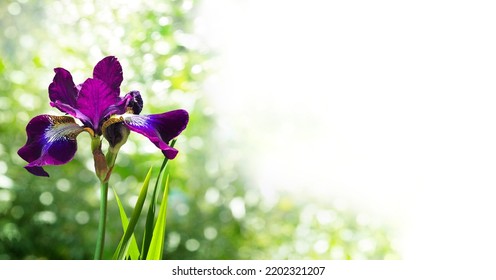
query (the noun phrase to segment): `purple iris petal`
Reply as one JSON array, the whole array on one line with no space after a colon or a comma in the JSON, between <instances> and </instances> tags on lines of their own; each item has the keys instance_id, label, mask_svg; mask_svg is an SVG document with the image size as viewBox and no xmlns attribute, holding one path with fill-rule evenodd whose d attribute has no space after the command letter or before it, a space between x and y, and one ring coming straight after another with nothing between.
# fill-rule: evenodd
<instances>
[{"instance_id":1,"label":"purple iris petal","mask_svg":"<svg viewBox=\"0 0 496 280\"><path fill-rule=\"evenodd\" d=\"M49 93L49 97L52 102L52 106L56 107L60 110L65 113L70 113L65 110L69 110L66 107L75 108L78 94L78 91L74 83L70 72L62 68L55 68L54 71L56 73L51 84L50 84L48 89ZM66 106L65 108L56 106L57 103L65 104Z\"/></svg>"},{"instance_id":2,"label":"purple iris petal","mask_svg":"<svg viewBox=\"0 0 496 280\"><path fill-rule=\"evenodd\" d=\"M114 113L110 108L116 104L120 99L118 95L116 95L106 83L98 79L88 78L82 85L79 96L77 100L77 107L81 113L88 117L91 127L96 131L98 131L100 123L107 117Z\"/></svg>"},{"instance_id":3,"label":"purple iris petal","mask_svg":"<svg viewBox=\"0 0 496 280\"><path fill-rule=\"evenodd\" d=\"M141 96L139 91L131 91L124 96L124 98L128 98L129 100L127 107L131 108L134 114L138 115L142 110L143 106L143 100Z\"/></svg>"},{"instance_id":4,"label":"purple iris petal","mask_svg":"<svg viewBox=\"0 0 496 280\"><path fill-rule=\"evenodd\" d=\"M124 123L129 129L145 136L153 143L162 150L163 154L169 159L173 159L177 155L178 151L167 144L176 137L185 129L189 119L188 113L184 110L176 110L160 114L144 115L131 115L124 117Z\"/></svg>"},{"instance_id":5,"label":"purple iris petal","mask_svg":"<svg viewBox=\"0 0 496 280\"><path fill-rule=\"evenodd\" d=\"M122 68L117 58L113 56L108 56L98 62L93 71L93 77L100 80L104 82L110 87L112 91L117 92L117 96L120 90L119 88L123 80Z\"/></svg>"},{"instance_id":6,"label":"purple iris petal","mask_svg":"<svg viewBox=\"0 0 496 280\"><path fill-rule=\"evenodd\" d=\"M85 125L90 126L91 126L91 122L90 118L83 114L81 111L59 101L55 101L57 102L50 102L50 106L55 107L64 112L82 121Z\"/></svg>"},{"instance_id":7,"label":"purple iris petal","mask_svg":"<svg viewBox=\"0 0 496 280\"><path fill-rule=\"evenodd\" d=\"M34 175L43 176L48 176L47 172L43 170L42 166L47 165L59 165L64 164L71 160L76 152L77 148L76 138L84 129L75 123L73 118L66 116L39 115L31 120L26 127L27 137L27 141L25 145L18 150L18 155L29 163L25 168Z\"/></svg>"},{"instance_id":8,"label":"purple iris petal","mask_svg":"<svg viewBox=\"0 0 496 280\"><path fill-rule=\"evenodd\" d=\"M91 120L77 109L77 99L82 85L75 86L70 72L62 68L54 68L55 74L53 81L49 87L49 97L51 101L50 104L51 106L56 108L63 112L81 120L84 123L89 125Z\"/></svg>"},{"instance_id":9,"label":"purple iris petal","mask_svg":"<svg viewBox=\"0 0 496 280\"><path fill-rule=\"evenodd\" d=\"M143 106L143 101L139 92L140 91L132 91L128 93L124 96L125 97L120 98L120 101L113 105L107 108L107 109L104 113L104 115L109 116L113 114L121 115L127 112L129 107L135 115L140 113Z\"/></svg>"}]
</instances>

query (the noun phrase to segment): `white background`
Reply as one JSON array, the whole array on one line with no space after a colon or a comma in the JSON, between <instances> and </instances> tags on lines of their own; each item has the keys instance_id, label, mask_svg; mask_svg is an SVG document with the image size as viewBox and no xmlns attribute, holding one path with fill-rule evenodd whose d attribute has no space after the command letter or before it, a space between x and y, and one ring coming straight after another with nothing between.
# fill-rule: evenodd
<instances>
[{"instance_id":1,"label":"white background","mask_svg":"<svg viewBox=\"0 0 496 280\"><path fill-rule=\"evenodd\" d=\"M209 95L218 113L221 125L237 140L236 144L247 157L247 166L258 186L269 194L273 190L288 190L298 195L344 201L351 207L394 224L400 233L400 250L404 259L422 260L494 258L496 250L496 179L496 7L488 1L416 1L218 0L204 2L196 29L219 54L219 72L208 81Z\"/></svg>"},{"instance_id":2,"label":"white background","mask_svg":"<svg viewBox=\"0 0 496 280\"><path fill-rule=\"evenodd\" d=\"M312 261L304 260L290 261L274 260L270 261L266 260L231 260L217 261L207 260L203 261L195 260L182 261L174 260L164 261L131 262L113 261L6 261L0 262L0 267L4 275L17 276L21 279L32 278L47 274L47 278L55 280L61 279L66 280L69 274L72 279L99 279L105 277L112 277L120 279L151 279L159 275L166 279L275 279L337 279L341 280L348 279L373 279L390 280L403 279L407 280L426 279L492 279L493 273L489 273L491 266L487 263L475 267L466 265L466 263L452 262L447 265L440 265L436 263L420 262L385 261ZM173 275L173 270L179 268L189 270L189 268L206 269L226 269L228 267L235 273L237 269L255 269L257 272L256 276L211 276ZM266 267L325 267L323 274L318 276L302 275L287 276L281 275L265 275Z\"/></svg>"}]
</instances>

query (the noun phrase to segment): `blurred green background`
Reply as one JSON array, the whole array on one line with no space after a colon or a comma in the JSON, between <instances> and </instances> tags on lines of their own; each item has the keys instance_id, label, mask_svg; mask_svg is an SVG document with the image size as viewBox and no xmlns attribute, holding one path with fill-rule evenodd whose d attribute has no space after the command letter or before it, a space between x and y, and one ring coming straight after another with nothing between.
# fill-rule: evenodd
<instances>
[{"instance_id":1,"label":"blurred green background","mask_svg":"<svg viewBox=\"0 0 496 280\"><path fill-rule=\"evenodd\" d=\"M34 177L24 170L25 163L16 153L26 140L25 127L30 119L39 114L62 114L49 105L47 88L53 77L53 67L63 67L72 72L76 84L91 76L93 65L106 55L116 55L123 65L124 77L122 91L139 90L142 94L145 104L142 114L158 113L179 108L189 110L191 118L188 128L178 139L176 146L180 152L177 158L169 163L170 187L165 259L398 259L399 255L393 245L391 230L363 214L358 214L318 201L303 201L288 194L279 193L276 200L265 200L243 169L243 151L234 150L217 132L216 120L221 117L210 107L202 89L202 82L217 66L213 61L214 53L193 33L199 2L189 0L166 1L152 0L120 1L116 0L92 1L19 0L0 2L0 259L92 259L98 222L99 193L98 183L94 173L88 137L84 134L78 137L78 151L74 160L65 165L47 167L50 178ZM115 187L130 213L138 194L140 185L149 167L154 166L157 173L163 156L146 138L133 133L119 155L110 184ZM105 256L110 258L122 234L116 201L110 196Z\"/></svg>"}]
</instances>

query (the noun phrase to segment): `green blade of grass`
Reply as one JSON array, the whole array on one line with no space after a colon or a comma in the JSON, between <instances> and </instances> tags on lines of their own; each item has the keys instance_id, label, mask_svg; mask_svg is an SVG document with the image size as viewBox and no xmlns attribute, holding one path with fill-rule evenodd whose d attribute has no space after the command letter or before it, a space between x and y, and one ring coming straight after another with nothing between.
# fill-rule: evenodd
<instances>
[{"instance_id":1,"label":"green blade of grass","mask_svg":"<svg viewBox=\"0 0 496 280\"><path fill-rule=\"evenodd\" d=\"M146 259L148 253L148 249L151 241L153 230L155 215L155 205L157 189L157 184L156 184L152 195L152 199L148 209L146 221L145 226L142 243L142 252L141 259ZM160 181L157 177L157 183Z\"/></svg>"},{"instance_id":2,"label":"green blade of grass","mask_svg":"<svg viewBox=\"0 0 496 280\"><path fill-rule=\"evenodd\" d=\"M164 246L164 241L166 225L167 202L168 196L169 186L168 182L170 181L168 175L165 181L165 186L162 201L153 233L148 252L146 259L149 260L158 260L162 259L163 250Z\"/></svg>"},{"instance_id":3,"label":"green blade of grass","mask_svg":"<svg viewBox=\"0 0 496 280\"><path fill-rule=\"evenodd\" d=\"M133 260L138 260L140 257L140 253L134 233L131 237L131 241L128 247L128 251L123 255L128 256ZM118 205L123 231L125 232L128 226L129 222L126 214L120 199L117 193L114 188L112 188Z\"/></svg>"},{"instance_id":4,"label":"green blade of grass","mask_svg":"<svg viewBox=\"0 0 496 280\"><path fill-rule=\"evenodd\" d=\"M163 178L163 174L168 162L168 158L164 157L162 165L159 171L153 192L151 202L148 209L147 216L143 238L142 245L142 251L141 258L146 260L148 252L153 233L153 229L155 221L155 209L156 201L159 189L159 185L163 185ZM174 147L175 143L176 143L176 139L171 141L170 147ZM159 184L160 181L162 184Z\"/></svg>"},{"instance_id":5,"label":"green blade of grass","mask_svg":"<svg viewBox=\"0 0 496 280\"><path fill-rule=\"evenodd\" d=\"M156 180L154 189L152 194L152 198L148 209L143 237L142 246L143 250L141 258L145 260L148 253L148 249L150 244L153 232L153 228L155 220L155 208L156 200L161 173L162 169L161 169L158 175ZM166 159L168 158L164 158L164 164ZM162 168L164 165L163 163Z\"/></svg>"},{"instance_id":6,"label":"green blade of grass","mask_svg":"<svg viewBox=\"0 0 496 280\"><path fill-rule=\"evenodd\" d=\"M139 217L141 213L146 196L147 195L148 187L152 171L152 168L150 168L142 187L137 201L132 214L131 218L124 234L112 259L125 259L125 253L126 253L130 238L132 236Z\"/></svg>"},{"instance_id":7,"label":"green blade of grass","mask_svg":"<svg viewBox=\"0 0 496 280\"><path fill-rule=\"evenodd\" d=\"M142 246L143 250L141 258L146 259L148 252L153 233L153 229L155 221L156 198L159 191L160 179L164 180L162 175L168 160L166 157L164 160L156 180L155 185L152 196L152 199L148 209L147 217L145 225L145 230L144 232Z\"/></svg>"}]
</instances>

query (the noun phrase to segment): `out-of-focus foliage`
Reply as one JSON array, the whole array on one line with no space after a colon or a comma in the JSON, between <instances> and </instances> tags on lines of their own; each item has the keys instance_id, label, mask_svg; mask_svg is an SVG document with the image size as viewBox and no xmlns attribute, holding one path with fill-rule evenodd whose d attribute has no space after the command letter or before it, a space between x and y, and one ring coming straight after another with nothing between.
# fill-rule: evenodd
<instances>
[{"instance_id":1,"label":"out-of-focus foliage","mask_svg":"<svg viewBox=\"0 0 496 280\"><path fill-rule=\"evenodd\" d=\"M145 103L143 114L158 113L182 107L191 113L190 124L175 146L181 151L177 158L169 163L170 186L165 259L369 259L398 258L386 229L362 216L336 209L330 205L309 204L284 194L275 200L266 200L249 182L242 169L244 151L231 150L216 133L215 115L202 94L201 83L210 68L208 50L193 33L197 3L193 0L79 1L62 0L58 1L8 0L0 2L0 259L92 259L98 223L98 184L94 173L88 137L83 134L78 137L78 151L74 160L65 165L47 167L50 178L34 177L22 168L26 163L15 153L26 141L25 127L31 118L41 113L62 114L49 106L47 89L53 77L53 67L63 67L72 72L76 84L90 76L94 64L106 55L116 55L122 63L124 74L123 91L140 90ZM118 157L115 170L110 182L115 188L130 213L148 168L153 165L157 174L163 156L147 139L132 133ZM117 204L110 192L105 258L110 258L122 234Z\"/></svg>"}]
</instances>

